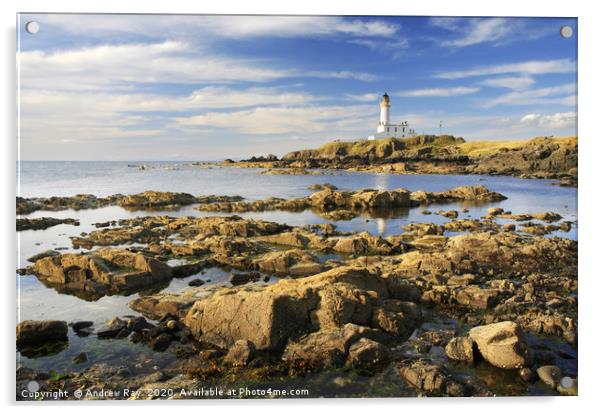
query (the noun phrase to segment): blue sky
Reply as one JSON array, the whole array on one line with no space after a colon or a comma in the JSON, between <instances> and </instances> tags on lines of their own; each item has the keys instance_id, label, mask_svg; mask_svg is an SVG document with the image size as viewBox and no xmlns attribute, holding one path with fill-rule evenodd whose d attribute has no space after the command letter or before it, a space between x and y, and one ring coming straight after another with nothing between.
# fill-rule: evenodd
<instances>
[{"instance_id":1,"label":"blue sky","mask_svg":"<svg viewBox=\"0 0 602 414\"><path fill-rule=\"evenodd\" d=\"M19 51L21 159L43 160L182 160L236 158L268 153L280 155L292 150L318 146L331 140L362 138L375 132L379 112L378 99L386 91L392 97L391 122L407 121L419 133L438 133L439 120L443 121L443 132L471 140L528 138L544 135L576 135L577 20L568 18L463 18L393 17L84 15L20 15ZM32 20L39 22L40 32L28 35L23 25ZM574 36L567 40L558 33L563 24L573 27Z\"/></svg>"}]
</instances>

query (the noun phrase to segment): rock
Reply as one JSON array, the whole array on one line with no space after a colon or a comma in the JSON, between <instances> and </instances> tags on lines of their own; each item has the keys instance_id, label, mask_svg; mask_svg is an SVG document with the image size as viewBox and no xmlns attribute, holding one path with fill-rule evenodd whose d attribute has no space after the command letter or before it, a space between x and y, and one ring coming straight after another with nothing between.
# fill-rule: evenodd
<instances>
[{"instance_id":1,"label":"rock","mask_svg":"<svg viewBox=\"0 0 602 414\"><path fill-rule=\"evenodd\" d=\"M536 372L540 380L545 384L552 388L556 388L556 387L560 382L562 377L562 373L559 367L552 365L546 365L538 368Z\"/></svg>"},{"instance_id":2,"label":"rock","mask_svg":"<svg viewBox=\"0 0 602 414\"><path fill-rule=\"evenodd\" d=\"M231 273L229 277L229 281L233 286L237 286L256 281L259 279L259 274L255 273Z\"/></svg>"},{"instance_id":3,"label":"rock","mask_svg":"<svg viewBox=\"0 0 602 414\"><path fill-rule=\"evenodd\" d=\"M107 326L111 329L121 329L126 327L127 323L123 320L117 317L114 317L114 318L110 320L107 322Z\"/></svg>"},{"instance_id":4,"label":"rock","mask_svg":"<svg viewBox=\"0 0 602 414\"><path fill-rule=\"evenodd\" d=\"M437 214L441 215L445 217L452 218L457 218L459 214L458 211L454 210L451 210L447 211L439 211Z\"/></svg>"},{"instance_id":5,"label":"rock","mask_svg":"<svg viewBox=\"0 0 602 414\"><path fill-rule=\"evenodd\" d=\"M467 396L467 392L463 384L455 380L446 372L444 368L427 362L422 360L416 361L404 361L396 368L402 378L410 385L421 391L425 392L427 395L440 396Z\"/></svg>"},{"instance_id":6,"label":"rock","mask_svg":"<svg viewBox=\"0 0 602 414\"><path fill-rule=\"evenodd\" d=\"M321 190L328 189L333 190L337 190L339 189L335 186L331 184L327 183L323 184L314 184L309 186L308 189L313 190Z\"/></svg>"},{"instance_id":7,"label":"rock","mask_svg":"<svg viewBox=\"0 0 602 414\"><path fill-rule=\"evenodd\" d=\"M473 349L474 345L474 341L468 337L456 337L451 339L445 347L445 352L448 358L453 360L466 362L473 363L474 359L474 353Z\"/></svg>"},{"instance_id":8,"label":"rock","mask_svg":"<svg viewBox=\"0 0 602 414\"><path fill-rule=\"evenodd\" d=\"M56 340L67 340L68 330L67 323L63 321L51 320L40 321L26 320L19 323L16 328L16 342L19 347L41 343Z\"/></svg>"},{"instance_id":9,"label":"rock","mask_svg":"<svg viewBox=\"0 0 602 414\"><path fill-rule=\"evenodd\" d=\"M532 370L529 368L524 367L526 368L521 368L519 371L519 375L522 380L526 382L530 382L534 381L537 377L536 373Z\"/></svg>"},{"instance_id":10,"label":"rock","mask_svg":"<svg viewBox=\"0 0 602 414\"><path fill-rule=\"evenodd\" d=\"M94 322L90 321L77 321L70 324L74 332L77 333L87 328L89 328L93 326Z\"/></svg>"},{"instance_id":11,"label":"rock","mask_svg":"<svg viewBox=\"0 0 602 414\"><path fill-rule=\"evenodd\" d=\"M88 361L88 357L86 353L85 352L81 352L73 358L73 363L76 364L80 364Z\"/></svg>"},{"instance_id":12,"label":"rock","mask_svg":"<svg viewBox=\"0 0 602 414\"><path fill-rule=\"evenodd\" d=\"M126 196L119 200L119 205L123 207L132 208L152 208L170 206L182 206L197 203L197 199L193 195L185 193L160 192L156 191L147 191L145 192Z\"/></svg>"},{"instance_id":13,"label":"rock","mask_svg":"<svg viewBox=\"0 0 602 414\"><path fill-rule=\"evenodd\" d=\"M507 321L472 328L469 332L469 336L476 344L479 352L487 362L499 368L508 369L522 368L527 364L529 356L528 348L524 334L518 325L515 322Z\"/></svg>"},{"instance_id":14,"label":"rock","mask_svg":"<svg viewBox=\"0 0 602 414\"><path fill-rule=\"evenodd\" d=\"M291 362L297 361L301 361L306 365L316 367L342 367L347 359L348 352L353 343L363 338L371 339L378 342L387 340L387 336L378 330L349 323L343 326L327 328L308 334L294 341L289 341L283 354L283 360Z\"/></svg>"},{"instance_id":15,"label":"rock","mask_svg":"<svg viewBox=\"0 0 602 414\"><path fill-rule=\"evenodd\" d=\"M267 273L285 276L300 277L307 276L319 273L324 270L324 267L314 255L306 251L298 249L270 252L255 260L253 263L260 271Z\"/></svg>"},{"instance_id":16,"label":"rock","mask_svg":"<svg viewBox=\"0 0 602 414\"><path fill-rule=\"evenodd\" d=\"M496 216L504 213L504 209L500 208L492 207L487 210L487 216Z\"/></svg>"},{"instance_id":17,"label":"rock","mask_svg":"<svg viewBox=\"0 0 602 414\"><path fill-rule=\"evenodd\" d=\"M401 339L407 338L411 335L413 331L418 325L421 319L421 310L415 303L409 302L405 302L393 299L389 299L373 310L372 321L372 326L378 328L396 338Z\"/></svg>"},{"instance_id":18,"label":"rock","mask_svg":"<svg viewBox=\"0 0 602 414\"><path fill-rule=\"evenodd\" d=\"M144 317L140 316L141 317L136 317L128 319L126 324L127 328L135 332L140 332L144 330L149 330L153 328L154 326L145 319Z\"/></svg>"},{"instance_id":19,"label":"rock","mask_svg":"<svg viewBox=\"0 0 602 414\"><path fill-rule=\"evenodd\" d=\"M30 262L34 263L38 260L48 257L59 256L60 254L58 251L54 250L47 250L45 251L32 256L27 259Z\"/></svg>"},{"instance_id":20,"label":"rock","mask_svg":"<svg viewBox=\"0 0 602 414\"><path fill-rule=\"evenodd\" d=\"M348 362L355 368L367 369L382 365L386 363L390 360L391 356L389 349L385 346L373 340L366 338L361 338L350 347L349 350Z\"/></svg>"},{"instance_id":21,"label":"rock","mask_svg":"<svg viewBox=\"0 0 602 414\"><path fill-rule=\"evenodd\" d=\"M67 224L76 226L80 225L79 221L74 219L68 218L64 219L60 219L49 217L40 217L38 218L17 218L16 223L16 227L17 231L32 230L41 230L61 224Z\"/></svg>"},{"instance_id":22,"label":"rock","mask_svg":"<svg viewBox=\"0 0 602 414\"><path fill-rule=\"evenodd\" d=\"M150 345L153 350L160 352L166 351L172 341L172 336L166 333L162 333L155 338L151 340Z\"/></svg>"},{"instance_id":23,"label":"rock","mask_svg":"<svg viewBox=\"0 0 602 414\"><path fill-rule=\"evenodd\" d=\"M496 289L484 289L476 285L469 285L457 291L454 296L458 303L476 309L489 309L495 306L500 298L500 291Z\"/></svg>"},{"instance_id":24,"label":"rock","mask_svg":"<svg viewBox=\"0 0 602 414\"><path fill-rule=\"evenodd\" d=\"M387 297L388 292L384 280L362 268L340 267L312 276L299 279L283 279L274 284L257 286L253 288L225 289L195 302L183 321L197 338L224 348L229 347L237 340L245 339L254 343L258 350L272 350L281 349L290 337L299 336L304 332L332 326L341 326L347 323L368 324L372 309L372 302L378 297Z\"/></svg>"},{"instance_id":25,"label":"rock","mask_svg":"<svg viewBox=\"0 0 602 414\"><path fill-rule=\"evenodd\" d=\"M120 327L117 327L113 328L108 328L102 329L96 332L97 335L99 339L110 339L119 337L122 338L125 336L129 335L130 331L126 328Z\"/></svg>"},{"instance_id":26,"label":"rock","mask_svg":"<svg viewBox=\"0 0 602 414\"><path fill-rule=\"evenodd\" d=\"M201 286L206 283L201 279L194 279L189 282L188 281L188 286L195 287Z\"/></svg>"},{"instance_id":27,"label":"rock","mask_svg":"<svg viewBox=\"0 0 602 414\"><path fill-rule=\"evenodd\" d=\"M86 254L67 253L57 256L47 257L36 261L33 268L38 278L53 285L58 285L75 292L86 294L103 296L107 291L118 292L129 292L147 288L153 284L164 282L172 278L172 271L170 267L156 259L142 254L120 249L99 249Z\"/></svg>"},{"instance_id":28,"label":"rock","mask_svg":"<svg viewBox=\"0 0 602 414\"><path fill-rule=\"evenodd\" d=\"M254 356L255 352L255 347L253 343L247 340L237 340L229 350L224 359L224 363L234 366L245 366L250 363Z\"/></svg>"}]
</instances>

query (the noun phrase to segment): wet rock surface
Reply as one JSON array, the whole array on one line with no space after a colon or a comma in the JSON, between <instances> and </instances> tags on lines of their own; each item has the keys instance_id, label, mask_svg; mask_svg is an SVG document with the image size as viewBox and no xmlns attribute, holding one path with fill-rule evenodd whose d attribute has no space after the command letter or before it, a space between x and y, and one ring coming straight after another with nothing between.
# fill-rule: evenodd
<instances>
[{"instance_id":1,"label":"wet rock surface","mask_svg":"<svg viewBox=\"0 0 602 414\"><path fill-rule=\"evenodd\" d=\"M300 383L326 377L342 370L361 376L362 380L386 377L400 395L459 396L523 395L536 383L551 394L576 394L577 302L577 241L523 229L524 223L561 226L563 217L553 211L529 215L492 208L481 218L460 215L460 209L445 209L438 223L408 223L395 235L382 237L362 232L340 232L334 225L298 226L232 215L200 217L149 215L103 223L88 233L71 238L74 248L83 248L81 253L42 252L30 258L32 266L25 270L55 290L94 301L106 295L139 293L129 301L135 315L118 315L105 323L77 320L71 323L73 334L106 344L133 343L159 355L173 355L174 360L166 370L150 372L144 364L127 368L103 365L91 352L69 358L74 370L57 382L40 379L43 388L85 389L111 383L142 390L168 386L180 390L208 381L227 388L229 381L258 381L266 385L285 377ZM195 204L201 209L219 212L311 209L318 212L355 215L400 207L411 208L440 203L464 201L487 203L503 200L505 196L481 186L461 186L443 192L364 190L351 192L325 187L302 199L271 199L247 202L231 196L196 197L189 194L144 192L109 202L140 209ZM30 356L64 349L68 330L66 323L51 321L52 329L26 321L21 336L37 346ZM201 273L210 266L224 270L224 278L215 283ZM24 369L17 372L20 382L49 373ZM179 291L160 291L175 278L187 278ZM105 203L82 197L81 206ZM52 350L42 350L38 345L59 341ZM68 204L65 200L51 204L61 208ZM507 220L517 221L520 225L509 228Z\"/></svg>"}]
</instances>

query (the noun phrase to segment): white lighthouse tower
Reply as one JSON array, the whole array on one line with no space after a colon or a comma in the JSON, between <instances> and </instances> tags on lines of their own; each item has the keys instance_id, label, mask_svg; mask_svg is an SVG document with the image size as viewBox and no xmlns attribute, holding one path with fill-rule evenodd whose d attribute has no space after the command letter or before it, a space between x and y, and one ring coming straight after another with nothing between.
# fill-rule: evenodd
<instances>
[{"instance_id":1,"label":"white lighthouse tower","mask_svg":"<svg viewBox=\"0 0 602 414\"><path fill-rule=\"evenodd\" d=\"M389 110L391 106L389 97L386 92L382 97L380 104L380 119L379 123L377 127L377 133L385 132L385 128L390 124Z\"/></svg>"},{"instance_id":2,"label":"white lighthouse tower","mask_svg":"<svg viewBox=\"0 0 602 414\"><path fill-rule=\"evenodd\" d=\"M380 101L380 119L377 128L376 134L368 137L369 140L373 140L379 138L401 138L415 135L414 134L414 130L410 129L407 121L405 121L400 124L390 124L390 113L391 101L389 95L385 92Z\"/></svg>"}]
</instances>

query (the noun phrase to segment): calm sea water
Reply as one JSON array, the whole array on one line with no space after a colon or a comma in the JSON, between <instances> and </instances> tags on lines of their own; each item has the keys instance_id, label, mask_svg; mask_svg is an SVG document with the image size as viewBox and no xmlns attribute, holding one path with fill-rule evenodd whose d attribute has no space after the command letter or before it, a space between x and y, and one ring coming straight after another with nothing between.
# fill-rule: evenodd
<instances>
[{"instance_id":1,"label":"calm sea water","mask_svg":"<svg viewBox=\"0 0 602 414\"><path fill-rule=\"evenodd\" d=\"M508 197L505 201L480 205L464 203L428 206L431 211L468 208L468 213L460 213L460 218L484 216L489 206L501 207L514 213L533 213L551 211L561 214L565 220L577 221L577 189L554 186L552 180L534 180L505 177L450 175L396 175L344 172L327 172L323 175L265 175L254 169L196 166L189 162L23 162L18 165L19 195L26 197L68 196L85 193L103 196L119 193L128 194L149 190L185 192L195 195L239 195L249 199L259 199L271 196L290 198L309 195L308 185L320 183L331 183L341 189L354 190L365 188L440 191L462 185L483 185ZM99 326L112 317L135 314L126 304L138 295L128 296L107 296L95 302L86 301L73 296L61 294L43 285L33 276L17 277L20 320L32 319L91 320ZM18 233L18 267L28 265L26 259L36 253L53 248L72 249L69 237L94 230L94 223L110 220L154 214L203 216L220 214L199 212L190 205L176 211L130 212L114 206L91 210L37 211L27 217L69 217L79 219L81 223L79 227L60 225L41 231L24 231ZM139 359L161 365L161 357L169 361L167 353L160 357L142 345L134 345L126 341L100 341L96 339L71 337L68 346L54 355L36 359L19 356L19 360L26 365L67 371L74 368L70 360L83 349L89 353L90 362L123 360L134 354ZM449 220L437 215L422 215L420 207L399 212L399 216L389 219L377 219L362 217L335 223L340 230L364 231L385 236L402 232L401 226L413 222L429 222L442 223ZM329 222L309 211L298 213L280 212L244 213L238 215L298 225ZM226 281L227 273L220 269L208 269L202 278L216 282ZM174 280L167 289L177 291L186 287L188 281L197 275L184 280ZM568 233L553 234L577 240L577 225ZM144 165L145 169L130 166Z\"/></svg>"}]
</instances>

